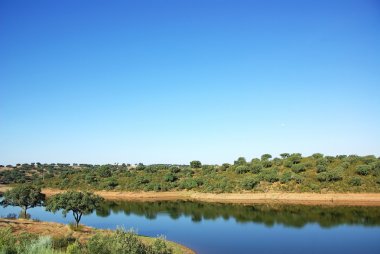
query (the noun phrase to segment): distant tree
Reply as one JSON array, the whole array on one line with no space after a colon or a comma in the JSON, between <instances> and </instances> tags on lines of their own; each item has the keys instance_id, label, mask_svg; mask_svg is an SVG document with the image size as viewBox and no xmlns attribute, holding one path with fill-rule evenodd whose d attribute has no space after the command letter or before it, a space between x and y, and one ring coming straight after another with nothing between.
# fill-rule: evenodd
<instances>
[{"instance_id":1,"label":"distant tree","mask_svg":"<svg viewBox=\"0 0 380 254\"><path fill-rule=\"evenodd\" d=\"M25 219L27 214L27 209L43 205L42 204L45 199L45 195L41 193L41 188L27 184L28 185L21 185L14 188L5 192L3 198L5 198L1 201L1 205L5 207L9 205L14 206L18 206L22 208L22 214Z\"/></svg>"},{"instance_id":2,"label":"distant tree","mask_svg":"<svg viewBox=\"0 0 380 254\"><path fill-rule=\"evenodd\" d=\"M190 167L193 168L201 168L202 166L201 162L196 160L190 162Z\"/></svg>"},{"instance_id":3,"label":"distant tree","mask_svg":"<svg viewBox=\"0 0 380 254\"><path fill-rule=\"evenodd\" d=\"M236 166L242 165L246 165L247 163L245 158L243 157L239 157L235 162L234 160L234 165L238 165Z\"/></svg>"},{"instance_id":4,"label":"distant tree","mask_svg":"<svg viewBox=\"0 0 380 254\"><path fill-rule=\"evenodd\" d=\"M319 159L324 157L324 155L320 153L315 153L311 156L315 159Z\"/></svg>"},{"instance_id":5,"label":"distant tree","mask_svg":"<svg viewBox=\"0 0 380 254\"><path fill-rule=\"evenodd\" d=\"M107 165L101 165L103 166L99 166L101 167L97 170L100 176L103 177L111 177L112 173L110 167Z\"/></svg>"},{"instance_id":6,"label":"distant tree","mask_svg":"<svg viewBox=\"0 0 380 254\"><path fill-rule=\"evenodd\" d=\"M280 155L282 159L285 159L289 157L291 155L288 153L281 153Z\"/></svg>"},{"instance_id":7,"label":"distant tree","mask_svg":"<svg viewBox=\"0 0 380 254\"><path fill-rule=\"evenodd\" d=\"M269 159L272 158L272 155L268 154L264 154L261 156L261 160L264 161Z\"/></svg>"},{"instance_id":8,"label":"distant tree","mask_svg":"<svg viewBox=\"0 0 380 254\"><path fill-rule=\"evenodd\" d=\"M86 192L69 191L64 193L55 195L47 200L46 210L51 211L54 213L57 211L62 210L62 215L66 216L68 212L72 211L74 218L76 222L76 227L78 227L80 221L83 214L87 214L92 213L95 209L99 208L104 199L97 195Z\"/></svg>"},{"instance_id":9,"label":"distant tree","mask_svg":"<svg viewBox=\"0 0 380 254\"><path fill-rule=\"evenodd\" d=\"M146 167L143 163L139 163L136 167L136 170L144 170Z\"/></svg>"}]
</instances>

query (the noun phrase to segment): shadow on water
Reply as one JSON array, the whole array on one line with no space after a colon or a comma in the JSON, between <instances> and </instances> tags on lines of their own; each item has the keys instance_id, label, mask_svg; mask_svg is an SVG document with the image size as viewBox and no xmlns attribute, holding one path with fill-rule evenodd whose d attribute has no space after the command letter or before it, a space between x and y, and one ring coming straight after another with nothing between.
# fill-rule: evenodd
<instances>
[{"instance_id":1,"label":"shadow on water","mask_svg":"<svg viewBox=\"0 0 380 254\"><path fill-rule=\"evenodd\" d=\"M238 223L250 223L250 222L263 224L269 227L280 224L289 227L301 228L307 224L311 223L315 223L324 228L328 228L344 224L350 225L376 226L380 225L380 213L378 207L361 207L339 206L315 206L271 204L269 205L251 205L231 204L209 203L186 201L161 201L149 202L114 201L104 203L102 207L96 211L96 215L102 217L107 217L114 213L123 213L127 215L136 214L134 215L143 216L147 219L152 220L156 219L158 214L166 214L175 220L183 216L188 217L195 223L205 220L215 220L221 218L226 220L233 219Z\"/></svg>"}]
</instances>

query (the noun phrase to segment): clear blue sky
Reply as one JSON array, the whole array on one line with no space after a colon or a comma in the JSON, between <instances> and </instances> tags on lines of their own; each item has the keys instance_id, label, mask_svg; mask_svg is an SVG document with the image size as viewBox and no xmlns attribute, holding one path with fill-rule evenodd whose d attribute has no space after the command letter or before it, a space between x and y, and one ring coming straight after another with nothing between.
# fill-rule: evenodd
<instances>
[{"instance_id":1,"label":"clear blue sky","mask_svg":"<svg viewBox=\"0 0 380 254\"><path fill-rule=\"evenodd\" d=\"M239 156L244 156L248 159L265 153L298 152L307 155L317 152L328 154L380 154L380 2L374 0L270 1L208 0L191 1L167 0L101 1L91 0L37 1L0 0L0 164L31 162L104 163L186 163L196 158L205 163L231 162Z\"/></svg>"}]
</instances>

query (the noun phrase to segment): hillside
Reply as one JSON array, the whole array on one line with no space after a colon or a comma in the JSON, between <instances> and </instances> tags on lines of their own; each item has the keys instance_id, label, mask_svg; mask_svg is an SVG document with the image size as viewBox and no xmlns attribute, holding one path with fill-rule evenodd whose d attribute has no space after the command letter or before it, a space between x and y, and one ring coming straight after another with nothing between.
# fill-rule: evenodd
<instances>
[{"instance_id":1,"label":"hillside","mask_svg":"<svg viewBox=\"0 0 380 254\"><path fill-rule=\"evenodd\" d=\"M380 159L372 155L364 156L351 155L325 156L319 153L303 158L300 153L291 154L283 153L280 158L272 158L270 154L265 154L259 158L255 158L249 161L242 157L238 158L233 164L225 163L221 165L203 165L198 161L193 161L188 165L177 165L167 164L145 165L141 163L137 165L124 164L120 165L58 164L45 164L37 163L2 166L0 172L0 184L14 184L31 182L43 188L66 189L128 191L154 191L158 192L167 191L192 190L197 192L218 193L230 193L246 191L265 192L380 192Z\"/></svg>"}]
</instances>

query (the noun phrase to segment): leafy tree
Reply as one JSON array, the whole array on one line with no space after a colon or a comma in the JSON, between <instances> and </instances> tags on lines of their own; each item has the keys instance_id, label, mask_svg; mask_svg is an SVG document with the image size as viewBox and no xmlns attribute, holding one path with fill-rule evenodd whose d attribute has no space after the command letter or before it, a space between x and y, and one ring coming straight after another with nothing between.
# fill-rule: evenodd
<instances>
[{"instance_id":1,"label":"leafy tree","mask_svg":"<svg viewBox=\"0 0 380 254\"><path fill-rule=\"evenodd\" d=\"M234 165L238 165L236 166L242 165L246 165L247 163L245 158L243 157L239 157L235 162L234 160Z\"/></svg>"},{"instance_id":2,"label":"leafy tree","mask_svg":"<svg viewBox=\"0 0 380 254\"><path fill-rule=\"evenodd\" d=\"M272 155L268 154L264 154L261 156L261 160L264 161L268 160L268 159L272 158Z\"/></svg>"},{"instance_id":3,"label":"leafy tree","mask_svg":"<svg viewBox=\"0 0 380 254\"><path fill-rule=\"evenodd\" d=\"M101 203L104 200L100 196L85 192L70 191L64 193L55 195L49 199L47 203L46 210L51 211L55 213L56 211L61 210L63 215L66 216L68 212L72 211L74 218L76 222L76 227L78 227L80 221L83 214L88 214L92 212L96 209L100 207Z\"/></svg>"},{"instance_id":4,"label":"leafy tree","mask_svg":"<svg viewBox=\"0 0 380 254\"><path fill-rule=\"evenodd\" d=\"M319 159L324 157L324 155L320 153L315 153L311 156L315 159Z\"/></svg>"},{"instance_id":5,"label":"leafy tree","mask_svg":"<svg viewBox=\"0 0 380 254\"><path fill-rule=\"evenodd\" d=\"M27 214L27 209L35 207L42 205L45 199L45 195L41 193L41 188L35 186L29 185L21 185L14 188L5 192L3 201L1 201L1 205L5 207L9 205L14 206L18 206L22 208L22 213L25 219Z\"/></svg>"},{"instance_id":6,"label":"leafy tree","mask_svg":"<svg viewBox=\"0 0 380 254\"><path fill-rule=\"evenodd\" d=\"M288 153L281 153L280 155L282 159L285 159L289 157L291 155Z\"/></svg>"},{"instance_id":7,"label":"leafy tree","mask_svg":"<svg viewBox=\"0 0 380 254\"><path fill-rule=\"evenodd\" d=\"M193 168L201 168L202 166L201 162L196 160L190 162L190 167Z\"/></svg>"}]
</instances>

